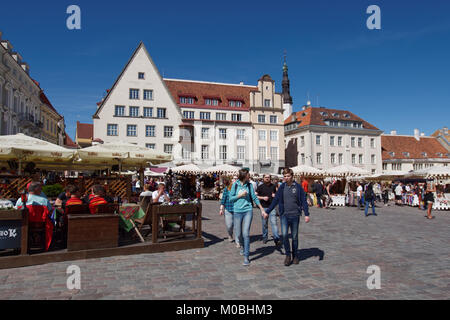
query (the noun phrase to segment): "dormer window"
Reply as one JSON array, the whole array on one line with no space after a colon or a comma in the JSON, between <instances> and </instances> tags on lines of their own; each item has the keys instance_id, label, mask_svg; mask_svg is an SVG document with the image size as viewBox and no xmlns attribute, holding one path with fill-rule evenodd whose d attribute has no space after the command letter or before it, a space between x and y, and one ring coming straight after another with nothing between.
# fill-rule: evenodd
<instances>
[{"instance_id":1,"label":"dormer window","mask_svg":"<svg viewBox=\"0 0 450 320\"><path fill-rule=\"evenodd\" d=\"M408 152L403 152L403 155L406 157L410 157L410 153Z\"/></svg>"},{"instance_id":2,"label":"dormer window","mask_svg":"<svg viewBox=\"0 0 450 320\"><path fill-rule=\"evenodd\" d=\"M181 96L180 99L180 104L194 104L194 99L193 97L189 97Z\"/></svg>"},{"instance_id":3,"label":"dormer window","mask_svg":"<svg viewBox=\"0 0 450 320\"><path fill-rule=\"evenodd\" d=\"M304 112L303 112L302 115L302 117L304 117L308 114Z\"/></svg>"},{"instance_id":4,"label":"dormer window","mask_svg":"<svg viewBox=\"0 0 450 320\"><path fill-rule=\"evenodd\" d=\"M333 115L332 113L333 117L339 118L339 114L337 113L333 113Z\"/></svg>"},{"instance_id":5,"label":"dormer window","mask_svg":"<svg viewBox=\"0 0 450 320\"><path fill-rule=\"evenodd\" d=\"M439 157L443 157L443 153L438 152L437 155Z\"/></svg>"},{"instance_id":6,"label":"dormer window","mask_svg":"<svg viewBox=\"0 0 450 320\"><path fill-rule=\"evenodd\" d=\"M346 118L350 118L350 117L348 114L344 114L345 119Z\"/></svg>"},{"instance_id":7,"label":"dormer window","mask_svg":"<svg viewBox=\"0 0 450 320\"><path fill-rule=\"evenodd\" d=\"M427 157L427 153L426 152L422 152L422 156L425 157Z\"/></svg>"},{"instance_id":8,"label":"dormer window","mask_svg":"<svg viewBox=\"0 0 450 320\"><path fill-rule=\"evenodd\" d=\"M327 116L329 115L325 112L321 112L319 113L323 116Z\"/></svg>"},{"instance_id":9,"label":"dormer window","mask_svg":"<svg viewBox=\"0 0 450 320\"><path fill-rule=\"evenodd\" d=\"M242 107L242 101L236 100L229 100L229 106L232 107Z\"/></svg>"},{"instance_id":10,"label":"dormer window","mask_svg":"<svg viewBox=\"0 0 450 320\"><path fill-rule=\"evenodd\" d=\"M219 102L219 100L218 99L214 99L209 98L205 99L205 105L218 106Z\"/></svg>"},{"instance_id":11,"label":"dormer window","mask_svg":"<svg viewBox=\"0 0 450 320\"><path fill-rule=\"evenodd\" d=\"M389 152L389 154L392 158L393 157L395 156L395 152Z\"/></svg>"}]
</instances>

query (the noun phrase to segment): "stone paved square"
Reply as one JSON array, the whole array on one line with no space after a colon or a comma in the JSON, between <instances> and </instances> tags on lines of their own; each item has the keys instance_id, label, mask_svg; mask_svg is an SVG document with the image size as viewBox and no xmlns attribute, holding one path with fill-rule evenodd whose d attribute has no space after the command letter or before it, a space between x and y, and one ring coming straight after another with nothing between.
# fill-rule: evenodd
<instances>
[{"instance_id":1,"label":"stone paved square","mask_svg":"<svg viewBox=\"0 0 450 320\"><path fill-rule=\"evenodd\" d=\"M261 226L259 212L255 210L251 230L251 265L247 267L242 266L243 260L234 244L227 240L223 217L218 214L218 201L203 201L203 232L205 247L201 249L73 261L4 270L0 270L0 299L206 299L399 299L450 299L450 211L434 211L435 220L425 220L425 212L411 207L376 207L378 216L365 217L363 212L351 207L341 207L330 210L311 208L311 223L305 224L302 218L299 234L300 265L283 266L284 257L271 240L264 246L260 240ZM66 268L74 263L81 268L81 290L68 290L66 286L67 277ZM368 277L367 268L372 265L380 266L381 273L381 290L368 290L366 283Z\"/></svg>"}]
</instances>

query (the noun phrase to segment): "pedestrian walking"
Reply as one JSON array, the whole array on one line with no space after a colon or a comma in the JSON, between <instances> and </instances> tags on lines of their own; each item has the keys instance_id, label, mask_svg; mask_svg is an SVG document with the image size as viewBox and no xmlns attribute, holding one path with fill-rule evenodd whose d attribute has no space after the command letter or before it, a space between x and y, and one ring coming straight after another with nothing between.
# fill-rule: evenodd
<instances>
[{"instance_id":1,"label":"pedestrian walking","mask_svg":"<svg viewBox=\"0 0 450 320\"><path fill-rule=\"evenodd\" d=\"M395 195L396 205L402 205L402 201L403 187L401 181L395 188Z\"/></svg>"},{"instance_id":2,"label":"pedestrian walking","mask_svg":"<svg viewBox=\"0 0 450 320\"><path fill-rule=\"evenodd\" d=\"M362 209L362 201L363 187L360 182L357 182L357 197L358 209Z\"/></svg>"},{"instance_id":3,"label":"pedestrian walking","mask_svg":"<svg viewBox=\"0 0 450 320\"><path fill-rule=\"evenodd\" d=\"M255 193L255 191L251 183L249 182L250 178L249 171L245 169L241 169L239 172L238 180L232 185L230 198L233 203L234 227L235 237L239 238L239 243L242 244L240 253L244 256L244 260L243 265L247 267L250 263L249 257L250 245L250 231L253 215L253 202L260 208L262 217L269 218L265 211Z\"/></svg>"},{"instance_id":4,"label":"pedestrian walking","mask_svg":"<svg viewBox=\"0 0 450 320\"><path fill-rule=\"evenodd\" d=\"M263 183L257 188L256 193L260 201L263 208L266 209L270 206L277 190L276 185L271 183L271 175L266 173L263 177ZM272 232L273 238L276 246L282 245L278 234L277 217L276 208L269 213L269 218L267 219L261 216L262 228L262 240L265 245L268 241L268 222L270 221Z\"/></svg>"},{"instance_id":5,"label":"pedestrian walking","mask_svg":"<svg viewBox=\"0 0 450 320\"><path fill-rule=\"evenodd\" d=\"M222 194L220 205L220 209L219 214L224 215L225 219L225 223L228 235L228 239L231 243L233 240L234 221L233 208L233 203L230 199L230 191L232 186L235 181L229 177L225 176L223 179L224 188ZM235 235L235 242L237 247L240 247L238 238Z\"/></svg>"},{"instance_id":6,"label":"pedestrian walking","mask_svg":"<svg viewBox=\"0 0 450 320\"><path fill-rule=\"evenodd\" d=\"M374 205L375 198L375 194L373 188L373 184L371 183L368 184L370 185L367 185L364 195L365 209L365 214L366 218L368 216L368 212L369 204L371 204L372 208L372 215L377 215L375 212L375 203Z\"/></svg>"},{"instance_id":7,"label":"pedestrian walking","mask_svg":"<svg viewBox=\"0 0 450 320\"><path fill-rule=\"evenodd\" d=\"M425 206L427 209L427 214L426 218L429 219L434 219L435 217L431 215L432 207L434 203L434 193L436 190L437 189L430 187L432 186L427 185L426 194L425 192L424 201Z\"/></svg>"},{"instance_id":8,"label":"pedestrian walking","mask_svg":"<svg viewBox=\"0 0 450 320\"><path fill-rule=\"evenodd\" d=\"M286 257L284 262L285 266L289 266L291 263L298 264L299 260L297 252L298 246L298 234L300 218L302 211L304 211L306 224L310 221L309 215L309 211L305 193L303 188L299 184L295 182L292 169L286 168L283 172L285 181L278 190L270 206L266 209L266 213L270 213L278 204L281 224L282 236ZM291 230L292 240L292 251L289 241L289 229Z\"/></svg>"}]
</instances>

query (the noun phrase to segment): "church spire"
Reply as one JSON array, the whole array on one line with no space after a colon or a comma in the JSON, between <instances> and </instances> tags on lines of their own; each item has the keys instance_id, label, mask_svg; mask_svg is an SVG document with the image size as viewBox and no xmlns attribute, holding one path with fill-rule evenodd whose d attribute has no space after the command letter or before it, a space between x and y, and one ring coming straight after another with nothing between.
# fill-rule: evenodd
<instances>
[{"instance_id":1,"label":"church spire","mask_svg":"<svg viewBox=\"0 0 450 320\"><path fill-rule=\"evenodd\" d=\"M293 103L292 96L291 98L290 91L290 83L288 75L288 68L286 60L286 50L284 53L283 76L282 85L282 90L283 104L288 104L292 105Z\"/></svg>"}]
</instances>

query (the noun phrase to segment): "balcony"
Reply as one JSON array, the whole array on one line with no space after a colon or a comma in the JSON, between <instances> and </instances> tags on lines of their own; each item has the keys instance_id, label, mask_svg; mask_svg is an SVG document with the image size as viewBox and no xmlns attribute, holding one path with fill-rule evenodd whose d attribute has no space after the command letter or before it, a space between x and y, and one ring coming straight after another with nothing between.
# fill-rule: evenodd
<instances>
[{"instance_id":1,"label":"balcony","mask_svg":"<svg viewBox=\"0 0 450 320\"><path fill-rule=\"evenodd\" d=\"M34 127L35 125L35 121L34 116L30 114L20 113L18 116L18 125L23 128L27 128Z\"/></svg>"}]
</instances>

